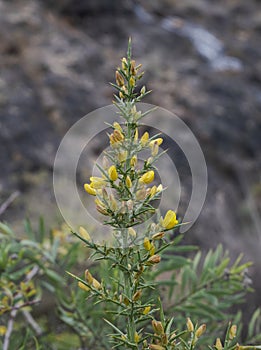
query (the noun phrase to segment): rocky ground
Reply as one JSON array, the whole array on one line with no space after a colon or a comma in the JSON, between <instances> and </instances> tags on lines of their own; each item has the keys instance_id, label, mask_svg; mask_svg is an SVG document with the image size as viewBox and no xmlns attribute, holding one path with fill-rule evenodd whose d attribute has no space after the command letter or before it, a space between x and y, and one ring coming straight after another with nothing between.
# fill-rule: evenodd
<instances>
[{"instance_id":1,"label":"rocky ground","mask_svg":"<svg viewBox=\"0 0 261 350\"><path fill-rule=\"evenodd\" d=\"M88 112L111 103L112 89L107 82L112 81L115 67L125 52L129 35L133 38L134 55L138 62L142 62L146 71L144 82L154 92L145 100L174 112L187 123L198 139L206 158L209 176L209 185L207 199L200 218L187 236L187 240L199 244L204 248L215 247L220 241L232 251L233 257L244 251L246 259L252 259L255 264L249 273L257 290L250 298L248 311L253 310L261 302L260 219L260 202L261 194L260 175L261 83L261 7L258 0L226 0L140 1L85 1L61 0L57 1L23 0L0 0L0 140L1 180L0 185L1 205L14 193L21 193L6 210L2 210L1 219L6 220L18 229L25 215L34 218L43 215L49 225L56 225L61 219L54 200L52 185L52 167L57 148L66 131L78 120ZM189 176L184 176L184 199L189 198ZM99 149L93 151L99 154Z\"/></svg>"}]
</instances>

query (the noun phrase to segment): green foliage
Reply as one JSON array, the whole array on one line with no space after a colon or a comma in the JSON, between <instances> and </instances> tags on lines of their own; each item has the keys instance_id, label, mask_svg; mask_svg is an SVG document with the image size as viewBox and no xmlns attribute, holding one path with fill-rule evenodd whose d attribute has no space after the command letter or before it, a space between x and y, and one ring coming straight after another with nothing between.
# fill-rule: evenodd
<instances>
[{"instance_id":1,"label":"green foliage","mask_svg":"<svg viewBox=\"0 0 261 350\"><path fill-rule=\"evenodd\" d=\"M103 321L104 317L111 323L116 324L118 329L122 329L122 323L117 316L117 307L99 304L94 305L92 301L85 300L88 294L69 282L63 271L72 270L77 273L82 266L91 268L94 275L112 290L112 295L116 291L119 275L117 269L112 269L108 275L109 265L108 261L93 262L88 266L84 265L86 246L76 241L65 229L46 232L41 218L38 230L32 228L28 220L25 224L25 232L18 235L12 231L10 227L2 223L0 225L1 272L0 279L0 303L1 307L0 326L0 350L6 336L4 327L8 327L9 322L13 319L14 324L10 339L8 350L15 349L26 349L75 350L79 348L90 347L94 349L110 349L111 346L106 336L100 335L111 333L110 326ZM191 256L196 247L182 245L177 237L174 244L168 247L158 269L149 271L146 278L154 287L146 298L150 299L157 298L160 292L167 311L164 316L168 329L174 313L174 323L176 329L184 329L185 319L189 314L192 320L207 323L208 327L207 331L201 339L202 344L214 344L214 338L223 334L224 325L229 320L238 324L238 330L237 334L239 341L242 328L239 314L237 318L230 311L230 307L243 299L248 289L244 285L244 270L247 266L239 262L220 265L229 257L219 246L214 252L210 251L207 258L203 258L198 251L192 259ZM261 340L261 330L260 309L257 309L250 322L246 342L257 345ZM20 284L34 267L36 272L30 281L35 288L36 294L29 296L25 294L18 300L12 296L21 290ZM202 313L201 303L213 295L215 299L215 309L213 314ZM20 305L15 316L11 317L14 303L19 301ZM172 259L174 255L180 254L181 259ZM195 308L188 307L193 304L193 300L197 302ZM10 299L8 305L5 301L7 294ZM5 287L12 282L13 289ZM49 304L45 299L52 300L51 307ZM37 326L32 322L28 314L32 317ZM232 280L233 288L232 293L230 289ZM161 308L157 301L156 308ZM215 271L219 272L215 279ZM158 310L155 315L161 315ZM182 290L187 291L183 296ZM185 258L184 253L190 255Z\"/></svg>"}]
</instances>

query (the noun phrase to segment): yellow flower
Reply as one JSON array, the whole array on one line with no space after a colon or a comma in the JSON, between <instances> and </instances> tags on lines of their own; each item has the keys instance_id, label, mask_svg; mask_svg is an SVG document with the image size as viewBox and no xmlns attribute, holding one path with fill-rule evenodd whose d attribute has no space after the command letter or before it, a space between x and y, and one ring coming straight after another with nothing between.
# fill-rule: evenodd
<instances>
[{"instance_id":1,"label":"yellow flower","mask_svg":"<svg viewBox=\"0 0 261 350\"><path fill-rule=\"evenodd\" d=\"M152 256L155 254L155 249L156 249L153 243L151 243L151 246L149 252L151 257Z\"/></svg>"},{"instance_id":2,"label":"yellow flower","mask_svg":"<svg viewBox=\"0 0 261 350\"><path fill-rule=\"evenodd\" d=\"M108 174L111 181L116 181L118 177L118 174L115 166L113 164L108 170Z\"/></svg>"},{"instance_id":3,"label":"yellow flower","mask_svg":"<svg viewBox=\"0 0 261 350\"><path fill-rule=\"evenodd\" d=\"M80 234L85 240L90 241L91 239L90 235L89 234L86 229L84 229L81 225L79 228L79 232Z\"/></svg>"},{"instance_id":4,"label":"yellow flower","mask_svg":"<svg viewBox=\"0 0 261 350\"><path fill-rule=\"evenodd\" d=\"M96 189L100 189L106 186L106 180L100 177L90 177L91 182L90 186L92 187L90 188Z\"/></svg>"},{"instance_id":5,"label":"yellow flower","mask_svg":"<svg viewBox=\"0 0 261 350\"><path fill-rule=\"evenodd\" d=\"M145 249L145 250L150 251L151 247L151 245L150 241L148 237L145 237L144 240L143 245Z\"/></svg>"},{"instance_id":6,"label":"yellow flower","mask_svg":"<svg viewBox=\"0 0 261 350\"><path fill-rule=\"evenodd\" d=\"M162 225L166 230L171 229L178 224L178 220L176 218L176 213L174 211L170 210L169 209L165 216L163 220L162 221Z\"/></svg>"},{"instance_id":7,"label":"yellow flower","mask_svg":"<svg viewBox=\"0 0 261 350\"><path fill-rule=\"evenodd\" d=\"M117 146L118 142L120 142L124 140L124 136L123 134L120 130L116 129L114 129L113 133L109 135L110 143L112 146L116 144Z\"/></svg>"},{"instance_id":8,"label":"yellow flower","mask_svg":"<svg viewBox=\"0 0 261 350\"><path fill-rule=\"evenodd\" d=\"M150 312L151 308L152 307L148 306L144 308L143 313L145 315L146 315Z\"/></svg>"},{"instance_id":9,"label":"yellow flower","mask_svg":"<svg viewBox=\"0 0 261 350\"><path fill-rule=\"evenodd\" d=\"M155 171L151 170L142 175L139 181L142 183L148 184L152 182L153 182L154 178L154 172Z\"/></svg>"},{"instance_id":10,"label":"yellow flower","mask_svg":"<svg viewBox=\"0 0 261 350\"><path fill-rule=\"evenodd\" d=\"M129 81L131 87L134 87L135 85L135 78L132 76Z\"/></svg>"},{"instance_id":11,"label":"yellow flower","mask_svg":"<svg viewBox=\"0 0 261 350\"><path fill-rule=\"evenodd\" d=\"M125 182L127 187L130 188L132 187L132 182L129 176L127 176Z\"/></svg>"},{"instance_id":12,"label":"yellow flower","mask_svg":"<svg viewBox=\"0 0 261 350\"><path fill-rule=\"evenodd\" d=\"M155 186L154 186L150 189L150 193L149 193L152 198L156 193L157 191L157 187Z\"/></svg>"},{"instance_id":13,"label":"yellow flower","mask_svg":"<svg viewBox=\"0 0 261 350\"><path fill-rule=\"evenodd\" d=\"M89 185L91 184L86 184L88 183L84 184L84 188L87 193L91 195L95 195L94 196L96 195L96 190Z\"/></svg>"},{"instance_id":14,"label":"yellow flower","mask_svg":"<svg viewBox=\"0 0 261 350\"><path fill-rule=\"evenodd\" d=\"M137 163L137 156L133 156L130 161L130 164L133 168Z\"/></svg>"},{"instance_id":15,"label":"yellow flower","mask_svg":"<svg viewBox=\"0 0 261 350\"><path fill-rule=\"evenodd\" d=\"M135 343L138 343L141 337L137 332L135 332L135 336L134 337Z\"/></svg>"},{"instance_id":16,"label":"yellow flower","mask_svg":"<svg viewBox=\"0 0 261 350\"><path fill-rule=\"evenodd\" d=\"M7 330L8 329L4 326L0 326L0 336L4 336Z\"/></svg>"},{"instance_id":17,"label":"yellow flower","mask_svg":"<svg viewBox=\"0 0 261 350\"><path fill-rule=\"evenodd\" d=\"M162 138L158 138L156 139L155 139L151 141L150 140L149 146L152 148L156 143L159 147L163 142L163 139Z\"/></svg>"},{"instance_id":18,"label":"yellow flower","mask_svg":"<svg viewBox=\"0 0 261 350\"><path fill-rule=\"evenodd\" d=\"M114 122L113 125L114 129L119 130L121 132L122 132L122 128L120 124L118 122Z\"/></svg>"},{"instance_id":19,"label":"yellow flower","mask_svg":"<svg viewBox=\"0 0 261 350\"><path fill-rule=\"evenodd\" d=\"M87 292L90 291L90 288L83 283L79 281L78 282L78 287L83 290Z\"/></svg>"},{"instance_id":20,"label":"yellow flower","mask_svg":"<svg viewBox=\"0 0 261 350\"><path fill-rule=\"evenodd\" d=\"M148 142L149 137L149 133L147 132L145 132L142 136L140 142L141 140L141 145L144 147Z\"/></svg>"}]
</instances>

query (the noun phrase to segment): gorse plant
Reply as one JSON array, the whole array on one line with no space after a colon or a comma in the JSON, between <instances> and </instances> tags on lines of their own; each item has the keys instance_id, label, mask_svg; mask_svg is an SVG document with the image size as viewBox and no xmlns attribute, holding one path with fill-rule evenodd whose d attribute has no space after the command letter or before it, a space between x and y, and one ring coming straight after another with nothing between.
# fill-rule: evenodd
<instances>
[{"instance_id":1,"label":"gorse plant","mask_svg":"<svg viewBox=\"0 0 261 350\"><path fill-rule=\"evenodd\" d=\"M137 103L150 92L143 86L139 92L135 90L143 74L131 55L131 44L129 43L127 57L122 59L121 66L116 71L116 84L112 84L118 91L114 103L122 120L121 124L115 121L111 126L112 130L108 136L110 148L105 152L102 165L96 164L101 176L92 176L89 183L84 184L84 188L89 195L95 196L96 210L105 217L104 224L112 228L114 244L105 243L101 244L94 243L89 234L82 226L76 235L92 252L92 258L106 263L108 277L101 280L95 278L90 270L86 269L83 278L70 274L78 280L78 286L87 293L88 298L96 298L96 304L105 303L107 308L104 320L111 328L109 339L113 348L126 349L149 349L160 350L183 349L190 350L202 346L202 337L207 327L206 323L194 324L186 313L187 319L179 329L180 324L176 324L175 317L165 316L160 295L157 290L157 286L162 284L155 277L160 269L163 251L174 251L182 236L172 234L180 225L175 212L170 208L163 217L158 215L154 222L148 222L147 227L142 226L150 216L156 212L154 205L155 201L160 199L164 188L162 184L152 185L157 171L156 162L161 155L159 147L164 141L161 135L150 136L147 130L140 136L141 119L150 111L143 113L137 110ZM248 264L239 265L239 260L228 270L229 258L219 262L220 254L219 250L207 267L202 283L197 283L196 270L199 258L194 263L194 275L188 272L188 259L177 256L169 256L168 261L172 272L178 258L182 269L183 286L176 294L183 294L178 301L172 305L177 311L182 304L183 311L189 311L189 303L193 315L193 303L209 321L212 307L203 301L208 289L212 292L208 296L208 300L217 301L217 283L221 286L226 274L231 280L231 288L238 283L242 286L243 274ZM218 337L214 345L209 349L246 349L237 343L236 338L237 329L235 324L229 324L224 343ZM171 276L169 283L162 282L170 286L172 294L175 290L176 281ZM146 160L140 160L139 153L146 151L148 156ZM191 281L193 285L190 290L186 290ZM165 262L163 272L169 270ZM259 346L248 346L249 349L260 348ZM214 271L210 272L211 263ZM187 247L188 251L194 247Z\"/></svg>"},{"instance_id":2,"label":"gorse plant","mask_svg":"<svg viewBox=\"0 0 261 350\"><path fill-rule=\"evenodd\" d=\"M39 220L39 227L33 228L28 219L25 223L25 232L16 233L6 224L0 222L0 350L59 350L120 349L189 350L196 349L227 350L260 349L261 335L260 309L256 310L244 332L244 342L253 345L242 346L237 343L242 341L241 311L233 314L231 307L243 301L247 292L251 290L247 269L252 263L241 263L241 255L232 264L228 253L220 245L205 256L194 246L181 244L182 236L178 231L179 223L172 207L161 217L154 205L161 199L165 184L155 184L157 177L157 160L161 155L159 147L164 141L160 134L149 135L148 131L141 132L141 120L148 112L139 112L137 103L148 94L144 86L136 93L136 88L143 74L131 56L131 47L129 43L127 58L122 59L121 66L116 73L116 84L111 84L119 91L114 103L123 122L113 123L108 138L110 147L104 155L102 164L96 164L100 175L91 177L90 182L84 185L85 190L93 196L97 210L104 220L104 224L111 228L112 241L97 243L83 226L75 234L80 240L76 239L64 226L58 229L46 230L43 220ZM70 283L71 278L65 271L78 280L78 284ZM75 275L85 270L79 278Z\"/></svg>"}]
</instances>

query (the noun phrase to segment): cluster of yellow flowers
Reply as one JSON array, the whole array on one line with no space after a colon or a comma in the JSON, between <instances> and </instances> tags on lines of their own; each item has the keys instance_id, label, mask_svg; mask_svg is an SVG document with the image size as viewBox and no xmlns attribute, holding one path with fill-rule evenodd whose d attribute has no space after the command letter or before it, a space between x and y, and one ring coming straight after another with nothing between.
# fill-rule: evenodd
<instances>
[{"instance_id":1,"label":"cluster of yellow flowers","mask_svg":"<svg viewBox=\"0 0 261 350\"><path fill-rule=\"evenodd\" d=\"M138 127L134 129L133 135L127 137L126 125L125 128L116 122L112 125L113 131L109 136L111 151L106 154L103 159L103 167L100 167L101 173L101 177L94 176L90 177L90 183L85 183L84 188L87 193L96 197L95 202L96 208L101 214L112 217L118 227L122 227L125 223L127 228L139 222L139 216L147 211L153 212L154 208L148 204L153 200L159 199L163 189L162 183L157 186L147 187L155 180L155 171L152 165L159 152L159 147L163 142L163 138L150 138L149 133L145 131L139 139ZM179 224L174 211L169 210L164 217L160 221L160 225L163 230L168 230ZM142 170L138 168L138 160L137 153L144 149L150 149L151 156L144 162ZM122 215L129 211L128 220Z\"/></svg>"}]
</instances>

